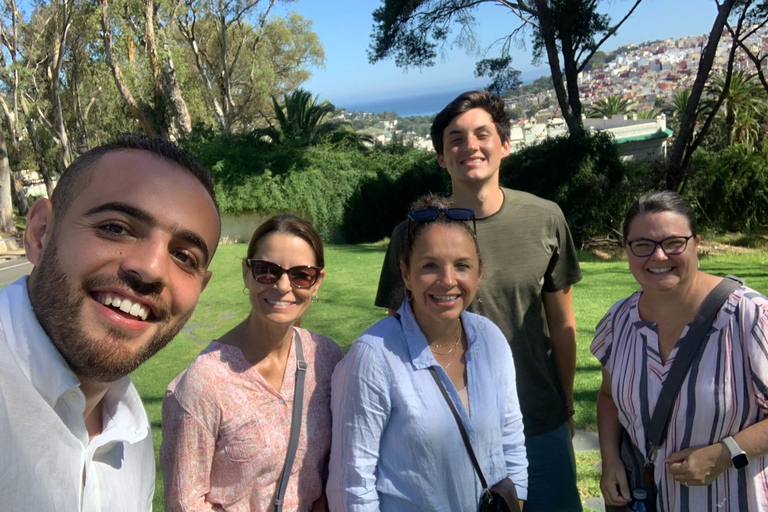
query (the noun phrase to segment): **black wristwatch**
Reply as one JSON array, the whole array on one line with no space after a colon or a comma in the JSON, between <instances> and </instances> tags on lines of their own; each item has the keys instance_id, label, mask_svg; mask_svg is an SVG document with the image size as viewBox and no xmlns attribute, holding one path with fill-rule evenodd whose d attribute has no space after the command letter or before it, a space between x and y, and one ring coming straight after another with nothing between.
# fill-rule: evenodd
<instances>
[{"instance_id":1,"label":"black wristwatch","mask_svg":"<svg viewBox=\"0 0 768 512\"><path fill-rule=\"evenodd\" d=\"M739 469L746 467L749 463L749 460L746 454L739 446L733 438L734 437L728 437L722 440L722 441L728 449L730 453L732 462L734 468Z\"/></svg>"}]
</instances>

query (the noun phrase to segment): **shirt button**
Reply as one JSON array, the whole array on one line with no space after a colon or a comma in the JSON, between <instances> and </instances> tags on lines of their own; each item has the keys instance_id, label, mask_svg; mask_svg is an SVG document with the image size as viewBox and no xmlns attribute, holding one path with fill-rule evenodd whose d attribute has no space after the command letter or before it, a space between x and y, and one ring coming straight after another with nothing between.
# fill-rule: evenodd
<instances>
[{"instance_id":1,"label":"shirt button","mask_svg":"<svg viewBox=\"0 0 768 512\"><path fill-rule=\"evenodd\" d=\"M279 401L278 399L280 405L285 405L285 400L281 398L279 398Z\"/></svg>"},{"instance_id":2,"label":"shirt button","mask_svg":"<svg viewBox=\"0 0 768 512\"><path fill-rule=\"evenodd\" d=\"M67 401L71 402L73 403L78 401L79 397L77 393L73 391L69 392L68 392L66 397Z\"/></svg>"}]
</instances>

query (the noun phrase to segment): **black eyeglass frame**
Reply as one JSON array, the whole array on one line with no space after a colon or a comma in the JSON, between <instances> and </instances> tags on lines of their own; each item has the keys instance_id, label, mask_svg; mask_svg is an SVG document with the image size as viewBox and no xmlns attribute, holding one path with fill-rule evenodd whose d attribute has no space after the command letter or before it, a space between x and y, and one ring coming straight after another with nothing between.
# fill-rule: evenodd
<instances>
[{"instance_id":1,"label":"black eyeglass frame","mask_svg":"<svg viewBox=\"0 0 768 512\"><path fill-rule=\"evenodd\" d=\"M472 221L473 231L477 234L476 225L476 220L474 210L466 208L449 208L445 209L442 208L438 209L434 209L412 210L408 212L408 219L419 223L435 221L441 213L451 220L462 221Z\"/></svg>"},{"instance_id":2,"label":"black eyeglass frame","mask_svg":"<svg viewBox=\"0 0 768 512\"><path fill-rule=\"evenodd\" d=\"M696 236L693 234L688 236L683 236L677 235L668 237L658 241L646 238L640 238L633 240L625 240L625 244L629 247L632 253L637 257L649 257L655 252L657 247L660 247L663 253L668 256L676 256L682 254L687 249L687 245L690 239ZM652 250L646 254L637 254L633 245L638 242L648 242L654 244ZM685 240L681 250L673 252L668 251L664 246L664 242L681 239Z\"/></svg>"},{"instance_id":3,"label":"black eyeglass frame","mask_svg":"<svg viewBox=\"0 0 768 512\"><path fill-rule=\"evenodd\" d=\"M246 264L250 268L253 279L260 283L269 285L277 283L284 273L288 275L289 280L292 286L298 289L306 289L310 288L316 284L321 274L322 268L317 266L305 265L296 266L286 269L278 264L266 260L250 259L246 259ZM307 270L314 270L315 273L308 285L301 285L296 282L296 274ZM269 267L269 272L265 274L257 274L257 267L261 265L265 265Z\"/></svg>"}]
</instances>

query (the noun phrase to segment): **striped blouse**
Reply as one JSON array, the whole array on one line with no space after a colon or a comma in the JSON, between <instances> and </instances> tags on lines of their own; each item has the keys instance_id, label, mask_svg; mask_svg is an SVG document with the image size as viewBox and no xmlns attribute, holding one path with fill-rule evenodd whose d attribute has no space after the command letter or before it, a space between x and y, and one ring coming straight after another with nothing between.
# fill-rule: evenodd
<instances>
[{"instance_id":1,"label":"striped blouse","mask_svg":"<svg viewBox=\"0 0 768 512\"><path fill-rule=\"evenodd\" d=\"M685 487L676 483L663 462L668 455L681 449L711 445L765 418L768 414L768 299L752 289L742 286L731 295L718 314L704 349L694 361L675 402L666 439L658 452L655 467L655 479L659 490L658 511L702 511L713 510L751 512L768 512L768 456L764 455L751 460L748 466L740 470L729 468L707 487ZM643 291L639 291L614 305L598 325L590 350L612 376L611 388L621 424L626 428L636 445L644 452L646 444L644 429L649 423L664 381L678 351L675 346L664 364L660 360L656 325L640 319L637 303Z\"/></svg>"}]
</instances>

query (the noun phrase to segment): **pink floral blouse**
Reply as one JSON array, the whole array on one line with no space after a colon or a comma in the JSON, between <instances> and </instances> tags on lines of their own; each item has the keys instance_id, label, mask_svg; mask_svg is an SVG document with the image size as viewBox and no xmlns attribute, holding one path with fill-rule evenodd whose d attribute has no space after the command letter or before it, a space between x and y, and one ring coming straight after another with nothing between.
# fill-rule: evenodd
<instances>
[{"instance_id":1,"label":"pink floral blouse","mask_svg":"<svg viewBox=\"0 0 768 512\"><path fill-rule=\"evenodd\" d=\"M289 439L295 383L296 355L292 345L281 390L277 392L264 380L255 367L246 361L238 348L213 341L184 372L171 382L164 398L162 416L163 439L160 452L161 465L164 479L166 512L216 510L231 512L251 512L268 511L273 507L278 477L283 467ZM327 472L327 461L331 440L330 383L333 368L342 357L341 349L331 339L298 328L301 337L304 356L308 366L305 379L302 425L297 452L284 503L284 511L309 511L314 501L322 495Z\"/></svg>"}]
</instances>

